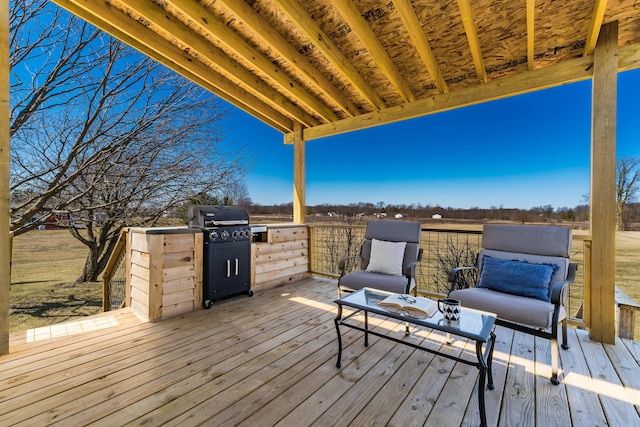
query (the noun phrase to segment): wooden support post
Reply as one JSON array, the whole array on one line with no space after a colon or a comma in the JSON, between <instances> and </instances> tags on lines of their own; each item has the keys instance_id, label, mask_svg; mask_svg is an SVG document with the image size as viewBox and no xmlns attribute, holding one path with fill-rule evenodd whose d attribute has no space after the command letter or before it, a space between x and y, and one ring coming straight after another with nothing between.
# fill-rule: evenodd
<instances>
[{"instance_id":1,"label":"wooden support post","mask_svg":"<svg viewBox=\"0 0 640 427\"><path fill-rule=\"evenodd\" d=\"M301 224L305 224L306 199L305 201L306 183L306 170L305 147L305 142L302 137L302 125L299 123L295 123L293 135L294 155L294 180L293 215L294 223Z\"/></svg>"},{"instance_id":2,"label":"wooden support post","mask_svg":"<svg viewBox=\"0 0 640 427\"><path fill-rule=\"evenodd\" d=\"M592 101L591 181L590 225L592 238L591 269L590 326L590 336L593 341L615 344L615 239L616 223L615 214L616 198L615 193L616 171L616 124L618 41L618 21L602 26L594 54L594 63Z\"/></svg>"},{"instance_id":3,"label":"wooden support post","mask_svg":"<svg viewBox=\"0 0 640 427\"><path fill-rule=\"evenodd\" d=\"M5 354L9 352L9 305L11 274L10 268L11 264L10 213L10 188L9 184L10 156L10 141L9 122L10 118L9 93L9 4L8 0L0 0L0 117L3 121L0 125L0 354Z\"/></svg>"}]
</instances>

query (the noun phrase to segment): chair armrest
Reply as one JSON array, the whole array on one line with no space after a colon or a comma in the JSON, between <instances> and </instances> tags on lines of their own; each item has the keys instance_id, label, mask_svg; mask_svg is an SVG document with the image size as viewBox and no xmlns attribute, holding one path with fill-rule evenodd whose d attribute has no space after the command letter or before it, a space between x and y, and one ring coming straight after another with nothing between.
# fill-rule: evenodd
<instances>
[{"instance_id":1,"label":"chair armrest","mask_svg":"<svg viewBox=\"0 0 640 427\"><path fill-rule=\"evenodd\" d=\"M338 266L341 273L340 272L340 277L344 276L345 272L346 262L351 259L358 259L362 260L362 258L359 254L355 256L346 256L341 259Z\"/></svg>"},{"instance_id":2,"label":"chair armrest","mask_svg":"<svg viewBox=\"0 0 640 427\"><path fill-rule=\"evenodd\" d=\"M419 247L418 254L416 261L409 263L405 269L404 274L408 279L415 278L416 278L415 269L417 264L418 265L422 259L423 249Z\"/></svg>"},{"instance_id":3,"label":"chair armrest","mask_svg":"<svg viewBox=\"0 0 640 427\"><path fill-rule=\"evenodd\" d=\"M405 275L408 279L415 278L415 269L417 264L419 264L419 259L418 261L412 262L408 264L405 270Z\"/></svg>"},{"instance_id":4,"label":"chair armrest","mask_svg":"<svg viewBox=\"0 0 640 427\"><path fill-rule=\"evenodd\" d=\"M455 290L456 282L456 278L458 273L465 270L473 270L473 269L477 270L479 268L476 266L468 266L466 267L458 267L451 270L448 275L447 281L449 285L449 293Z\"/></svg>"},{"instance_id":5,"label":"chair armrest","mask_svg":"<svg viewBox=\"0 0 640 427\"><path fill-rule=\"evenodd\" d=\"M574 281L578 265L575 263L570 263L566 281L559 282L553 285L551 289L550 295L551 301L554 305L565 305L566 303L567 292L570 284Z\"/></svg>"}]
</instances>

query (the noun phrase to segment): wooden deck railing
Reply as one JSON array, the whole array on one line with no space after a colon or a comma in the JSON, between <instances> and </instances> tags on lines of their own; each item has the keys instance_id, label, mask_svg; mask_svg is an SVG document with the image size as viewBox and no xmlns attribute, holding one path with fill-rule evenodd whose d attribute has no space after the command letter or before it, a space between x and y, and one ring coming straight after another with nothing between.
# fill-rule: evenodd
<instances>
[{"instance_id":1,"label":"wooden deck railing","mask_svg":"<svg viewBox=\"0 0 640 427\"><path fill-rule=\"evenodd\" d=\"M118 240L103 272L103 311L108 311L124 307L125 302L126 280L126 244L128 228L124 228L120 233Z\"/></svg>"},{"instance_id":2,"label":"wooden deck railing","mask_svg":"<svg viewBox=\"0 0 640 427\"><path fill-rule=\"evenodd\" d=\"M481 244L481 231L433 228L422 228L421 246L423 250L423 256L419 268L417 280L418 292L424 295L435 297L445 296L448 291L447 278L448 271L457 266L474 264ZM353 225L339 225L309 224L310 236L310 270L312 274L335 278L339 277L338 262L344 255L357 255L361 243L364 238L365 226ZM579 267L575 282L571 285L568 302L569 313L572 324L588 324L588 312L583 308L589 305L584 303L588 295L590 275L589 263L584 261L590 259L591 236L574 235L571 254L572 261L578 263Z\"/></svg>"}]
</instances>

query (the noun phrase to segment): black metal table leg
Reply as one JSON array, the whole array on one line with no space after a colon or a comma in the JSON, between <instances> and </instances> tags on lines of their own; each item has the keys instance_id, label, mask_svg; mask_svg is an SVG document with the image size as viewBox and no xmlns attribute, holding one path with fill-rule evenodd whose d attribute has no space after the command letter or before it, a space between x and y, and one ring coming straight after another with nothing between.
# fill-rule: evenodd
<instances>
[{"instance_id":1,"label":"black metal table leg","mask_svg":"<svg viewBox=\"0 0 640 427\"><path fill-rule=\"evenodd\" d=\"M473 314L468 314L482 321L482 331L460 329L448 324L428 320L414 319L402 314L396 314L378 307L376 301L388 294L386 293L379 295L370 290L364 290L335 301L338 305L338 314L335 320L336 331L338 336L338 358L336 367L341 368L342 343L340 331L340 326L345 326L363 332L365 346L369 346L369 334L415 348L475 367L479 368L478 389L478 400L481 426L487 427L485 388L494 389L492 364L496 337L494 332L495 322L495 316L488 313ZM460 336L475 341L476 345L476 362L470 357L459 357L424 346L380 332L375 329L369 331L369 309L373 313L406 322L405 332L410 332L410 324L428 327L446 333L449 341L452 335ZM356 310L351 313L343 316L343 305ZM364 326L359 319L354 317L364 311ZM372 297L367 292L378 298L369 301L365 297Z\"/></svg>"},{"instance_id":2,"label":"black metal table leg","mask_svg":"<svg viewBox=\"0 0 640 427\"><path fill-rule=\"evenodd\" d=\"M341 367L341 363L342 343L340 329L339 327L342 316L342 305L338 305L338 313L336 318L335 319L335 325L337 334L338 344L338 352L336 365L338 369L339 368Z\"/></svg>"},{"instance_id":3,"label":"black metal table leg","mask_svg":"<svg viewBox=\"0 0 640 427\"><path fill-rule=\"evenodd\" d=\"M487 427L485 400L484 390L486 382L487 368L487 364L484 357L482 349L482 342L478 341L476 343L476 352L478 360L479 377L478 384L478 398L480 415L481 423L481 427Z\"/></svg>"},{"instance_id":4,"label":"black metal table leg","mask_svg":"<svg viewBox=\"0 0 640 427\"><path fill-rule=\"evenodd\" d=\"M488 377L489 379L488 384L488 388L492 391L495 387L493 381L492 365L493 365L492 361L493 357L493 352L495 344L496 336L494 332L490 332L490 341L486 344L489 346L488 351L488 357L487 361L488 369Z\"/></svg>"},{"instance_id":5,"label":"black metal table leg","mask_svg":"<svg viewBox=\"0 0 640 427\"><path fill-rule=\"evenodd\" d=\"M365 319L364 322L364 334L365 340L364 344L367 348L369 344L368 339L368 313L365 309L364 314Z\"/></svg>"}]
</instances>

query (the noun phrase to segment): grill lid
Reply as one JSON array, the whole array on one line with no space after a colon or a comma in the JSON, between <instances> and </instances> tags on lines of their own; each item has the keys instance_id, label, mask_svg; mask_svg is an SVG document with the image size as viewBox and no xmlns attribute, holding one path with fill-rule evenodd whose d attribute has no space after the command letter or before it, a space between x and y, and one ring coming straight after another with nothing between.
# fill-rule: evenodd
<instances>
[{"instance_id":1,"label":"grill lid","mask_svg":"<svg viewBox=\"0 0 640 427\"><path fill-rule=\"evenodd\" d=\"M237 206L223 206L201 205L192 205L188 207L189 227L209 228L212 227L226 226L249 225L249 216L246 210Z\"/></svg>"}]
</instances>

